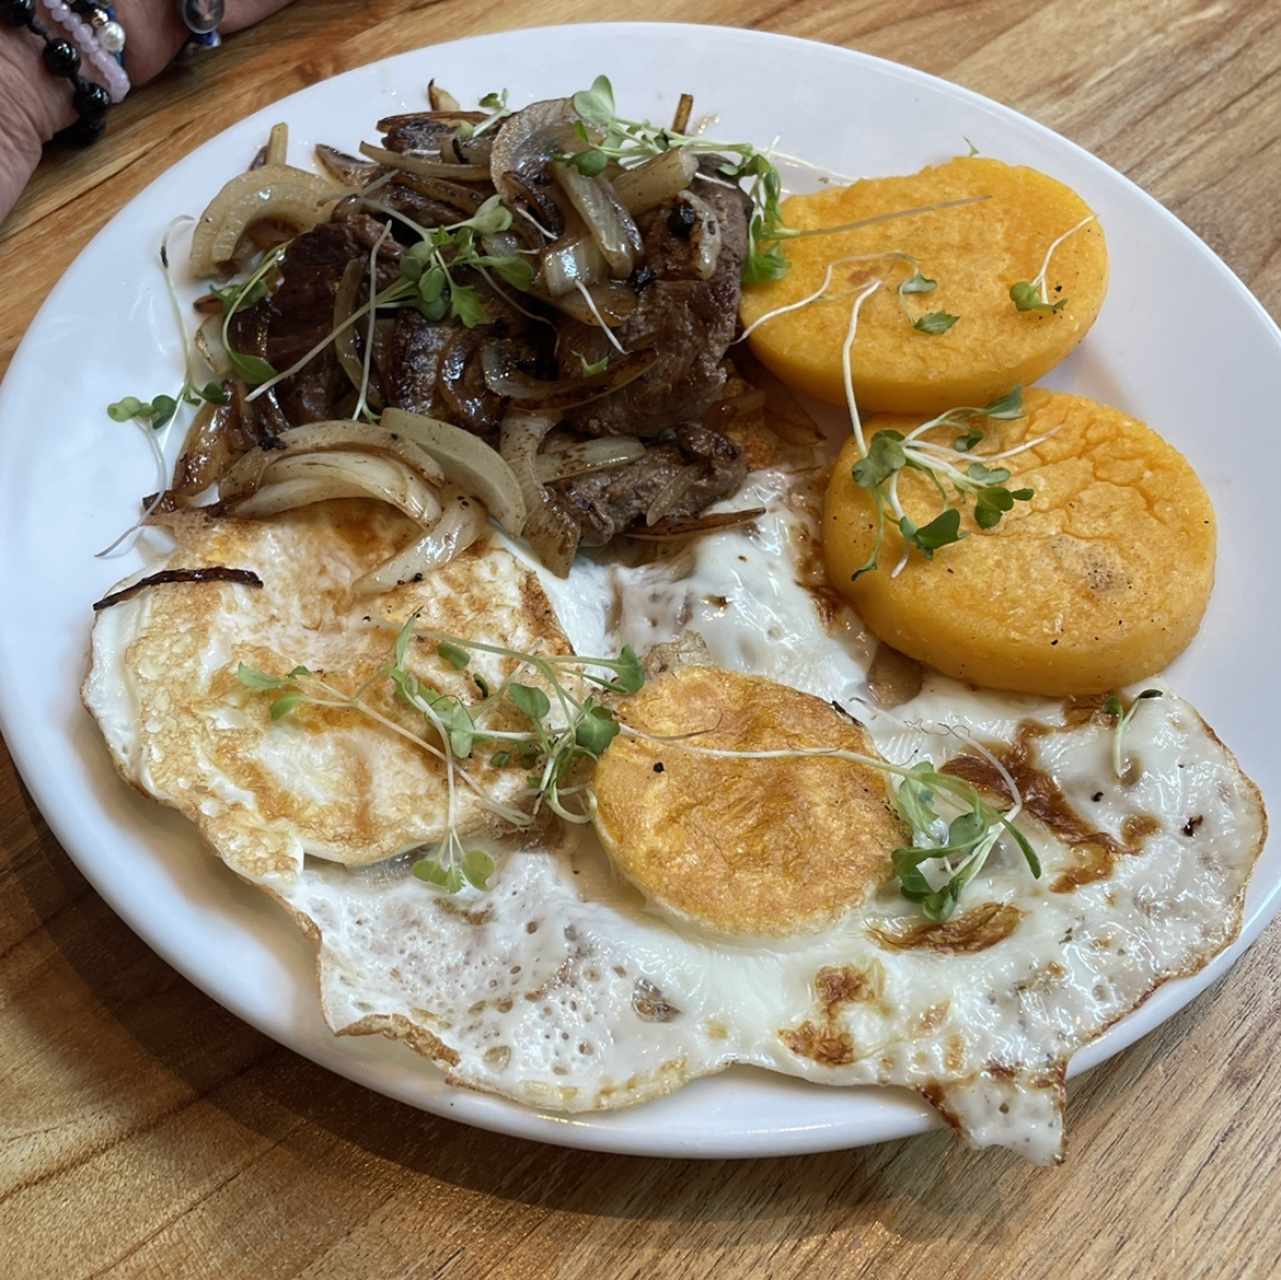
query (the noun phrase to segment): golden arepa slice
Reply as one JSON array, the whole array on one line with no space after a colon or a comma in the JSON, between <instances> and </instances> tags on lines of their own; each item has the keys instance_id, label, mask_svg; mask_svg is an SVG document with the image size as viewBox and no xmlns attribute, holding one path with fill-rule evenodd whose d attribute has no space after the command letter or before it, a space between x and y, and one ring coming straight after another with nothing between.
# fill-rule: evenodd
<instances>
[{"instance_id":1,"label":"golden arepa slice","mask_svg":"<svg viewBox=\"0 0 1281 1280\"><path fill-rule=\"evenodd\" d=\"M656 742L619 734L602 757L596 774L597 830L617 869L652 902L675 916L727 934L779 936L817 931L863 901L890 871L890 851L906 841L883 775L871 766L836 758L715 758L683 748L681 742ZM670 670L628 700L619 711L625 724L657 737L700 733L683 745L747 751L826 747L875 756L875 749L857 724L821 700L768 680L710 666Z\"/></svg>"}]
</instances>

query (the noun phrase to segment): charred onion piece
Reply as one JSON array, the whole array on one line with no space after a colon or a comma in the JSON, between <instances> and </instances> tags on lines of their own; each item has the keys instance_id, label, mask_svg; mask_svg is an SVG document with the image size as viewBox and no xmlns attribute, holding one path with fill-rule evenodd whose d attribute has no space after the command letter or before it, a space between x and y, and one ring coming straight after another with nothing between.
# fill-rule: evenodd
<instances>
[{"instance_id":1,"label":"charred onion piece","mask_svg":"<svg viewBox=\"0 0 1281 1280\"><path fill-rule=\"evenodd\" d=\"M373 453L334 450L289 456L272 462L263 474L261 486L252 494L222 505L231 515L258 518L335 497L373 497L389 504L424 527L440 518L441 506L434 490L416 471L402 461Z\"/></svg>"},{"instance_id":2,"label":"charred onion piece","mask_svg":"<svg viewBox=\"0 0 1281 1280\"><path fill-rule=\"evenodd\" d=\"M695 270L698 276L705 280L710 279L715 272L722 246L722 236L718 218L709 204L691 191L683 191L677 199L688 206L696 218L690 241L695 252Z\"/></svg>"},{"instance_id":3,"label":"charred onion piece","mask_svg":"<svg viewBox=\"0 0 1281 1280\"><path fill-rule=\"evenodd\" d=\"M433 457L450 483L482 502L496 521L512 535L519 536L525 524L526 508L522 489L508 464L502 456L477 436L459 427L391 406L385 412L381 421L385 428L417 444Z\"/></svg>"},{"instance_id":4,"label":"charred onion piece","mask_svg":"<svg viewBox=\"0 0 1281 1280\"><path fill-rule=\"evenodd\" d=\"M361 283L367 270L365 258L352 258L346 265L335 296L332 326L337 330L344 325L356 308ZM335 355L358 394L365 382L363 364L357 338L357 325L350 325L340 331L334 341ZM366 390L367 403L376 411L382 408L382 396L372 374Z\"/></svg>"},{"instance_id":5,"label":"charred onion piece","mask_svg":"<svg viewBox=\"0 0 1281 1280\"><path fill-rule=\"evenodd\" d=\"M222 566L209 566L201 568L164 570L145 577L127 587L111 593L94 603L92 607L95 612L125 601L144 589L154 586L176 583L228 582L258 588L264 586L261 578L253 571Z\"/></svg>"},{"instance_id":6,"label":"charred onion piece","mask_svg":"<svg viewBox=\"0 0 1281 1280\"><path fill-rule=\"evenodd\" d=\"M458 222L470 217L479 210L486 198L485 194L474 187L470 187L441 178L425 177L402 171L393 178L393 187L407 188L439 203L458 211Z\"/></svg>"},{"instance_id":7,"label":"charred onion piece","mask_svg":"<svg viewBox=\"0 0 1281 1280\"><path fill-rule=\"evenodd\" d=\"M643 541L658 541L690 537L748 524L765 514L766 508L753 508L740 511L712 514L690 519L662 521L648 528L640 528L624 531L624 536Z\"/></svg>"},{"instance_id":8,"label":"charred onion piece","mask_svg":"<svg viewBox=\"0 0 1281 1280\"><path fill-rule=\"evenodd\" d=\"M454 492L448 498L441 518L429 529L381 566L357 579L352 586L353 595L360 596L383 592L412 581L418 581L426 574L449 563L481 537L485 530L485 513L477 502Z\"/></svg>"},{"instance_id":9,"label":"charred onion piece","mask_svg":"<svg viewBox=\"0 0 1281 1280\"><path fill-rule=\"evenodd\" d=\"M397 169L423 177L444 178L460 181L484 181L489 179L489 171L482 165L450 163L411 154L404 154L361 141L359 148L363 155L387 167Z\"/></svg>"},{"instance_id":10,"label":"charred onion piece","mask_svg":"<svg viewBox=\"0 0 1281 1280\"><path fill-rule=\"evenodd\" d=\"M226 184L201 215L193 235L190 262L191 273L200 279L215 276L224 265L232 261L241 238L253 223L268 219L285 223L302 230L310 229L327 218L332 207L344 194L319 175L282 165L265 164L258 169L237 175Z\"/></svg>"},{"instance_id":11,"label":"charred onion piece","mask_svg":"<svg viewBox=\"0 0 1281 1280\"><path fill-rule=\"evenodd\" d=\"M542 484L549 484L636 461L646 453L646 446L634 437L603 437L589 440L575 440L556 449L551 442L536 460L536 476Z\"/></svg>"},{"instance_id":12,"label":"charred onion piece","mask_svg":"<svg viewBox=\"0 0 1281 1280\"><path fill-rule=\"evenodd\" d=\"M502 425L500 452L511 468L521 488L527 511L524 535L537 556L551 572L560 577L568 576L581 536L578 524L557 499L539 483L536 472L538 450L543 440L556 424L558 415L533 413L509 412Z\"/></svg>"},{"instance_id":13,"label":"charred onion piece","mask_svg":"<svg viewBox=\"0 0 1281 1280\"><path fill-rule=\"evenodd\" d=\"M681 93L671 127L671 132L681 134L686 132L692 112L694 99L690 93Z\"/></svg>"},{"instance_id":14,"label":"charred onion piece","mask_svg":"<svg viewBox=\"0 0 1281 1280\"><path fill-rule=\"evenodd\" d=\"M515 366L509 345L497 340L489 340L482 349L482 366L487 386L495 393L521 403L536 412L559 412L608 395L640 377L655 365L658 358L656 350L648 348L611 359L603 372L589 376L551 381L534 378Z\"/></svg>"},{"instance_id":15,"label":"charred onion piece","mask_svg":"<svg viewBox=\"0 0 1281 1280\"><path fill-rule=\"evenodd\" d=\"M609 280L587 287L596 310L595 314L577 289L556 298L547 297L546 300L558 310L588 327L598 327L597 313L609 328L619 327L629 319L638 306L637 293L628 285L618 281Z\"/></svg>"},{"instance_id":16,"label":"charred onion piece","mask_svg":"<svg viewBox=\"0 0 1281 1280\"><path fill-rule=\"evenodd\" d=\"M490 168L493 184L510 208L526 210L555 236L562 231L562 213L551 192L549 167L554 157L582 146L574 128L580 121L570 99L560 98L534 103L508 117L496 131L491 152Z\"/></svg>"},{"instance_id":17,"label":"charred onion piece","mask_svg":"<svg viewBox=\"0 0 1281 1280\"><path fill-rule=\"evenodd\" d=\"M220 480L220 501L233 502L254 494L269 466L286 458L335 450L352 450L375 456L387 455L404 463L429 484L440 485L445 481L444 474L432 458L411 441L398 439L387 430L345 420L311 424L282 432L271 448L254 449L240 458Z\"/></svg>"},{"instance_id":18,"label":"charred onion piece","mask_svg":"<svg viewBox=\"0 0 1281 1280\"><path fill-rule=\"evenodd\" d=\"M357 190L362 189L385 172L382 165L354 156L325 144L317 144L315 150L317 158L323 168L344 185Z\"/></svg>"},{"instance_id":19,"label":"charred onion piece","mask_svg":"<svg viewBox=\"0 0 1281 1280\"><path fill-rule=\"evenodd\" d=\"M613 179L615 193L624 206L634 215L646 212L665 203L689 186L698 170L696 157L684 148L673 148L633 168L626 170Z\"/></svg>"},{"instance_id":20,"label":"charred onion piece","mask_svg":"<svg viewBox=\"0 0 1281 1280\"><path fill-rule=\"evenodd\" d=\"M603 177L588 177L569 164L557 161L551 165L552 172L573 206L586 225L615 278L624 279L630 276L644 253L643 241L636 223L615 192L609 181Z\"/></svg>"},{"instance_id":21,"label":"charred onion piece","mask_svg":"<svg viewBox=\"0 0 1281 1280\"><path fill-rule=\"evenodd\" d=\"M461 105L453 95L437 84L434 78L428 84L428 98L433 112L445 112L456 113L462 110Z\"/></svg>"},{"instance_id":22,"label":"charred onion piece","mask_svg":"<svg viewBox=\"0 0 1281 1280\"><path fill-rule=\"evenodd\" d=\"M571 293L580 298L576 290L577 283L590 286L605 280L609 274L610 265L585 227L578 231L572 231L545 249L540 260L540 274L546 292L554 299Z\"/></svg>"}]
</instances>

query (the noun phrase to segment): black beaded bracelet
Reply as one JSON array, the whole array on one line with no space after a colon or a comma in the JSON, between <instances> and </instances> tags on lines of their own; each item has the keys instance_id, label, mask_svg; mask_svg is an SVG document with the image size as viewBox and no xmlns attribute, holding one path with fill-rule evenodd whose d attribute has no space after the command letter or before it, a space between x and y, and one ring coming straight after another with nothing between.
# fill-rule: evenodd
<instances>
[{"instance_id":1,"label":"black beaded bracelet","mask_svg":"<svg viewBox=\"0 0 1281 1280\"><path fill-rule=\"evenodd\" d=\"M80 76L81 54L71 41L53 36L36 20L36 0L0 0L0 19L13 28L25 27L44 42L42 57L45 66L54 75L65 78L73 85L73 104L78 116L77 121L57 135L59 139L83 146L96 141L106 130L106 110L110 105L110 96L102 86Z\"/></svg>"}]
</instances>

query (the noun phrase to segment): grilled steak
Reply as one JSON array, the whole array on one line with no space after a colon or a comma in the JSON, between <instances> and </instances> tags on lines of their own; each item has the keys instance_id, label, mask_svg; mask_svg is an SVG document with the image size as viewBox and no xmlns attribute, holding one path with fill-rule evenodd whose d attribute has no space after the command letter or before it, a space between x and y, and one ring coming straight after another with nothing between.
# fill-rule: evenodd
<instances>
[{"instance_id":1,"label":"grilled steak","mask_svg":"<svg viewBox=\"0 0 1281 1280\"><path fill-rule=\"evenodd\" d=\"M552 488L582 530L581 546L605 546L616 535L653 514L653 519L690 517L701 513L708 505L735 491L743 481L747 467L739 449L722 435L695 422L678 425L673 443L654 444L635 462L565 480Z\"/></svg>"}]
</instances>

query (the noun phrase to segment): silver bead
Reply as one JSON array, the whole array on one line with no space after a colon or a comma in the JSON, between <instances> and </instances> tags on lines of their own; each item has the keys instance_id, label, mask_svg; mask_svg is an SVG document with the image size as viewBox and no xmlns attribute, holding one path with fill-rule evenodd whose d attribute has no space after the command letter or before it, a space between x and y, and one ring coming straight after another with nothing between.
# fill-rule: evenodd
<instances>
[{"instance_id":1,"label":"silver bead","mask_svg":"<svg viewBox=\"0 0 1281 1280\"><path fill-rule=\"evenodd\" d=\"M98 34L100 44L105 51L113 55L118 54L124 50L126 39L125 31L119 23L110 20L103 26Z\"/></svg>"}]
</instances>

